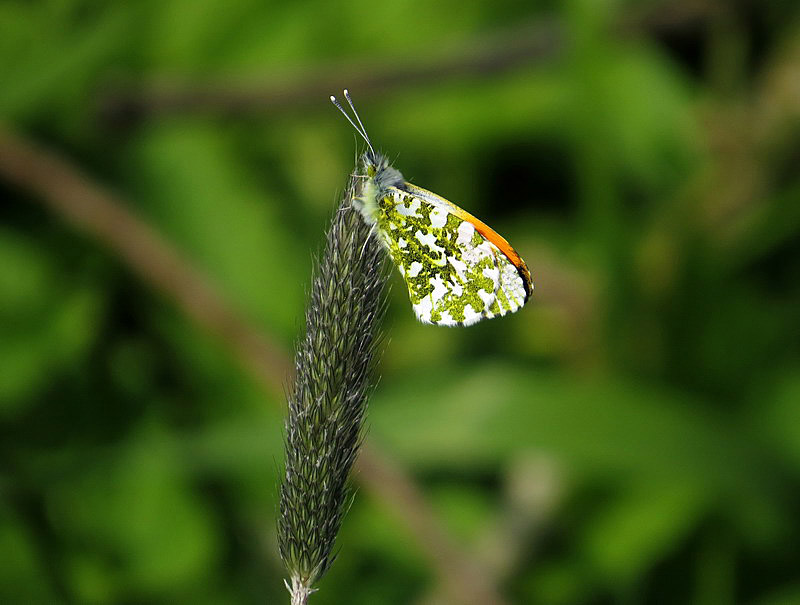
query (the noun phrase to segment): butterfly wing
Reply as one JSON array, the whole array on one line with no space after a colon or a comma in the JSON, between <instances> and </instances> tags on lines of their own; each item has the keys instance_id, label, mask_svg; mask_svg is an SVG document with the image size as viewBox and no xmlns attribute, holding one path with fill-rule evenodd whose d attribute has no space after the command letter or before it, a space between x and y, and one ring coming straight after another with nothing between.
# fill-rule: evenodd
<instances>
[{"instance_id":1,"label":"butterfly wing","mask_svg":"<svg viewBox=\"0 0 800 605\"><path fill-rule=\"evenodd\" d=\"M401 188L391 186L379 203L377 231L406 282L414 311L421 321L439 325L470 325L483 319L514 312L524 305L532 289L529 272L524 262L505 240L480 221L452 203L429 191L407 183Z\"/></svg>"}]
</instances>

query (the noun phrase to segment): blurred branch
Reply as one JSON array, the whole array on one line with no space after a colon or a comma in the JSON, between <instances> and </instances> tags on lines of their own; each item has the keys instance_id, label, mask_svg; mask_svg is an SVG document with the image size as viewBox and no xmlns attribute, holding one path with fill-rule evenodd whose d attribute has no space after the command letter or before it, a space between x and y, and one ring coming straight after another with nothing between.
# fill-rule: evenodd
<instances>
[{"instance_id":1,"label":"blurred branch","mask_svg":"<svg viewBox=\"0 0 800 605\"><path fill-rule=\"evenodd\" d=\"M708 18L713 16L725 9L725 3L721 0L668 0L663 2L649 3L627 7L618 24L621 31L630 34L644 31L657 34L674 32L678 30L704 23Z\"/></svg>"},{"instance_id":2,"label":"blurred branch","mask_svg":"<svg viewBox=\"0 0 800 605\"><path fill-rule=\"evenodd\" d=\"M483 563L484 571L496 584L504 584L523 560L528 565L563 495L565 479L562 469L552 457L541 452L523 451L512 458L505 471L504 492L499 514L493 522L487 523L474 551ZM433 590L418 601L417 605L435 605L442 602L442 590Z\"/></svg>"},{"instance_id":3,"label":"blurred branch","mask_svg":"<svg viewBox=\"0 0 800 605\"><path fill-rule=\"evenodd\" d=\"M148 117L189 112L205 112L230 115L270 112L295 108L304 105L315 105L344 86L357 90L360 98L386 93L394 90L461 77L499 74L520 66L543 61L556 55L562 47L563 36L557 23L544 19L486 39L471 39L467 45L439 58L416 63L394 59L388 62L346 63L319 68L281 83L278 74L268 74L262 83L241 83L218 80L204 84L188 83L150 84L111 92L101 101L100 111L105 120L113 124L129 124Z\"/></svg>"},{"instance_id":4,"label":"blurred branch","mask_svg":"<svg viewBox=\"0 0 800 605\"><path fill-rule=\"evenodd\" d=\"M476 557L468 557L451 539L432 512L421 491L410 481L405 480L402 468L374 447L373 443L366 441L362 446L361 456L358 460L357 471L372 482L380 483L382 488L374 493L384 506L396 515L405 519L427 553L437 564L442 591L455 603L471 603L483 605L500 605L505 602L495 591L483 562Z\"/></svg>"},{"instance_id":5,"label":"blurred branch","mask_svg":"<svg viewBox=\"0 0 800 605\"><path fill-rule=\"evenodd\" d=\"M499 515L494 524L489 524L479 540L480 546L476 551L482 554L493 579L499 583L507 581L521 561L531 557L539 543L546 527L553 517L563 497L565 478L563 470L554 457L543 452L522 451L511 460L505 472L504 496Z\"/></svg>"},{"instance_id":6,"label":"blurred branch","mask_svg":"<svg viewBox=\"0 0 800 605\"><path fill-rule=\"evenodd\" d=\"M300 106L316 105L322 99L345 86L358 91L360 98L385 94L395 90L466 77L498 75L519 67L541 63L559 56L568 42L562 25L554 19L542 19L484 37L471 39L461 46L436 58L416 61L391 59L378 62L344 62L310 70L300 76L293 75L283 80L280 74L272 73L264 76L261 82L218 79L203 83L177 81L122 85L101 98L99 109L103 121L116 125L129 125L148 118L166 115L202 112L223 115L243 115L290 110ZM674 2L665 2L626 12L617 24L618 32L628 36L643 32L662 33L695 26L719 12L722 5L718 0L685 0Z\"/></svg>"},{"instance_id":7,"label":"blurred branch","mask_svg":"<svg viewBox=\"0 0 800 605\"><path fill-rule=\"evenodd\" d=\"M284 352L240 318L230 305L211 285L207 277L196 270L167 242L150 227L128 211L123 201L93 183L75 168L59 157L35 146L20 137L0 127L0 176L48 206L52 211L102 242L146 283L175 301L179 308L203 328L227 344L270 392L281 394L291 366Z\"/></svg>"},{"instance_id":8,"label":"blurred branch","mask_svg":"<svg viewBox=\"0 0 800 605\"><path fill-rule=\"evenodd\" d=\"M269 393L282 395L284 382L291 371L288 356L238 314L231 305L212 285L207 276L197 270L168 242L129 211L124 201L101 187L66 160L36 145L0 126L0 177L43 204L63 219L102 242L144 282L171 299L202 328L218 337ZM441 582L456 603L493 604L500 605L504 602L493 588L480 567L451 541L419 488L405 471L367 439L357 462L357 478L406 525L432 564Z\"/></svg>"}]
</instances>

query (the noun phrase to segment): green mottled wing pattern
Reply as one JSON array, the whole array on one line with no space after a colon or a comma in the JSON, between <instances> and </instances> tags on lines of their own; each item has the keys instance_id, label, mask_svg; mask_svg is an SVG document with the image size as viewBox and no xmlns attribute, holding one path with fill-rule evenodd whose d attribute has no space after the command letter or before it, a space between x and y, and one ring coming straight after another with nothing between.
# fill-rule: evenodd
<instances>
[{"instance_id":1,"label":"green mottled wing pattern","mask_svg":"<svg viewBox=\"0 0 800 605\"><path fill-rule=\"evenodd\" d=\"M440 325L470 325L483 319L514 312L523 306L527 298L525 283L514 265L497 247L474 228L473 224L459 215L459 209L446 200L428 191L408 184L405 189L390 187L378 202L377 232L407 284L412 305L419 321Z\"/></svg>"}]
</instances>

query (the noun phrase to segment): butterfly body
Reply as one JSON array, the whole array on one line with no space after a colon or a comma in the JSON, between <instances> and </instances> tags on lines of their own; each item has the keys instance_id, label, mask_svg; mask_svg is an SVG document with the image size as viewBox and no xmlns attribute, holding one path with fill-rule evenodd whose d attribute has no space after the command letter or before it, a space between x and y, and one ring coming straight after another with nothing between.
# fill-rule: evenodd
<instances>
[{"instance_id":1,"label":"butterfly body","mask_svg":"<svg viewBox=\"0 0 800 605\"><path fill-rule=\"evenodd\" d=\"M486 225L459 207L434 193L405 181L399 171L392 167L385 157L370 150L361 158L365 178L360 195L354 203L383 245L406 282L412 306L420 321L445 326L470 325L480 320L516 311L524 305L532 291L531 277L526 265L508 242Z\"/></svg>"}]
</instances>

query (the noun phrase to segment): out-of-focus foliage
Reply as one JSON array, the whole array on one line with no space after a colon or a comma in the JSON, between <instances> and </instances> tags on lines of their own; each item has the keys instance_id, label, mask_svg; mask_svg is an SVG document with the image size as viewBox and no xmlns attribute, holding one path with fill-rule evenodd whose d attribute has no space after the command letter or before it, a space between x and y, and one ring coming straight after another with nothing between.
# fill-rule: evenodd
<instances>
[{"instance_id":1,"label":"out-of-focus foliage","mask_svg":"<svg viewBox=\"0 0 800 605\"><path fill-rule=\"evenodd\" d=\"M406 177L481 216L514 243L533 271L536 290L528 307L511 317L452 331L416 324L398 277L391 297L381 381L370 404L370 434L415 475L452 533L481 560L512 604L671 603L781 605L800 602L800 280L800 11L793 2L598 1L542 2L347 2L10 0L0 4L0 121L58 151L131 203L131 209L177 246L287 355L301 328L312 257L354 161L354 135L323 95L292 108L145 112L110 121L109 105L155 84L169 91L200 84L224 96L235 87L296 87L308 74L323 73L351 88L375 145L389 154ZM275 535L283 402L263 393L220 343L200 331L172 302L149 290L108 250L32 201L29 193L0 181L0 601L11 603L286 603ZM341 531L339 556L312 603L421 603L437 594L432 571L406 530L362 489ZM354 88L350 80L362 69L417 66L491 45L512 45L538 21L561 41L560 52L515 67Z\"/></svg>"}]
</instances>

